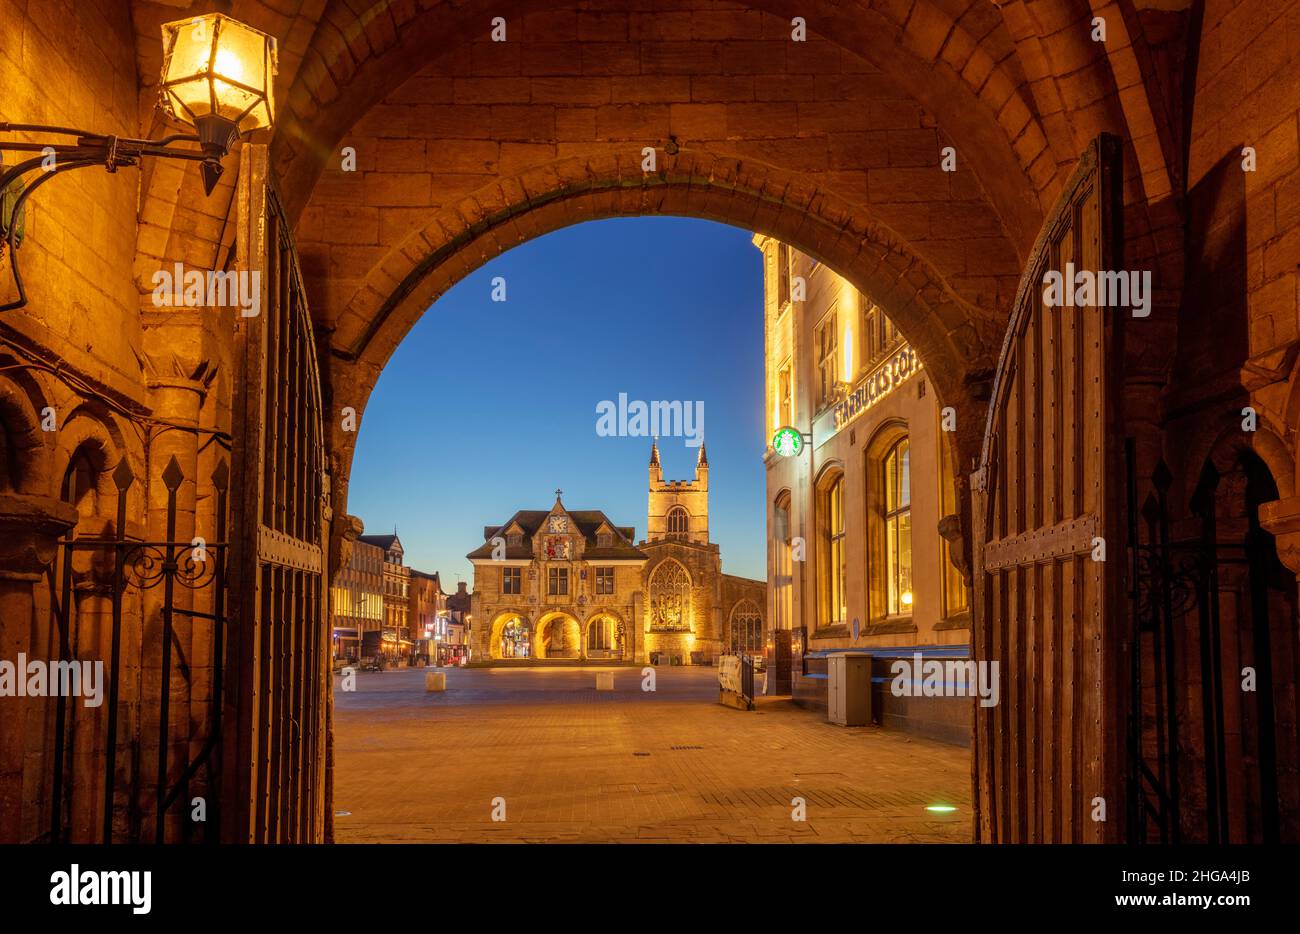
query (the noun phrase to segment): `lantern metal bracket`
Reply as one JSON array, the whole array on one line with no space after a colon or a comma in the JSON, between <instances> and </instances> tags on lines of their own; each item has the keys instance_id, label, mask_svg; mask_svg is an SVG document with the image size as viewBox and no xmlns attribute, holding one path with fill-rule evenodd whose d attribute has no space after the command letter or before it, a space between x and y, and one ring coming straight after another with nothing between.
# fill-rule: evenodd
<instances>
[{"instance_id":1,"label":"lantern metal bracket","mask_svg":"<svg viewBox=\"0 0 1300 934\"><path fill-rule=\"evenodd\" d=\"M139 139L91 133L68 127L0 122L0 133L17 132L76 137L76 143L28 142L0 142L0 151L40 153L0 172L0 237L7 253L18 296L16 300L0 305L0 313L25 306L28 300L18 263L17 249L21 242L24 203L39 187L55 175L78 168L99 166L114 174L119 166L136 166L143 157L173 158L201 162L209 195L221 171L220 158L226 154L194 134L175 134L157 139ZM200 143L199 149L175 147L179 143ZM24 184L23 178L29 173L37 173Z\"/></svg>"}]
</instances>

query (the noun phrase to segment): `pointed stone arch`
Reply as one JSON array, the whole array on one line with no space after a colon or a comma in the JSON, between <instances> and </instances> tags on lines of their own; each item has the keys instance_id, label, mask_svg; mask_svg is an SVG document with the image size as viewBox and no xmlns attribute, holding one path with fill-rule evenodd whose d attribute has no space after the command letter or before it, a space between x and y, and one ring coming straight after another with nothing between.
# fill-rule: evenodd
<instances>
[{"instance_id":1,"label":"pointed stone arch","mask_svg":"<svg viewBox=\"0 0 1300 934\"><path fill-rule=\"evenodd\" d=\"M728 650L734 653L751 654L762 653L764 645L764 620L762 612L756 602L748 598L742 598L733 605L728 616L727 633L724 642L724 651Z\"/></svg>"},{"instance_id":2,"label":"pointed stone arch","mask_svg":"<svg viewBox=\"0 0 1300 934\"><path fill-rule=\"evenodd\" d=\"M672 557L664 557L651 571L647 582L648 628L652 631L677 632L691 632L694 625L693 580L689 570L683 563Z\"/></svg>"}]
</instances>

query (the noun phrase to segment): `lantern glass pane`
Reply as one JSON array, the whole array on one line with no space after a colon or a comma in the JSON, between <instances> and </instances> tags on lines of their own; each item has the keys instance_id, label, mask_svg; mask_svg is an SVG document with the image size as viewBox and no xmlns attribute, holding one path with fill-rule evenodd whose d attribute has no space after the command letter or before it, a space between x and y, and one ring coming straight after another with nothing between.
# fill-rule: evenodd
<instances>
[{"instance_id":1,"label":"lantern glass pane","mask_svg":"<svg viewBox=\"0 0 1300 934\"><path fill-rule=\"evenodd\" d=\"M213 83L216 93L216 98L218 105L218 114L222 117L233 121L238 120L243 113L261 100L261 94L249 92L219 79L214 79Z\"/></svg>"},{"instance_id":2,"label":"lantern glass pane","mask_svg":"<svg viewBox=\"0 0 1300 934\"><path fill-rule=\"evenodd\" d=\"M266 84L266 70L265 39L263 35L229 20L223 20L220 26L215 63L213 69L214 77L227 79L231 82L264 91Z\"/></svg>"},{"instance_id":3,"label":"lantern glass pane","mask_svg":"<svg viewBox=\"0 0 1300 934\"><path fill-rule=\"evenodd\" d=\"M246 133L252 130L270 126L271 122L269 107L265 101L261 101L253 109L240 123L240 133Z\"/></svg>"},{"instance_id":4,"label":"lantern glass pane","mask_svg":"<svg viewBox=\"0 0 1300 934\"><path fill-rule=\"evenodd\" d=\"M214 113L223 118L237 122L241 133L271 125L273 114L270 85L276 70L275 42L270 37L219 14L166 24L162 27L164 46L169 51L163 74L163 84L168 103L177 116L190 122Z\"/></svg>"},{"instance_id":5,"label":"lantern glass pane","mask_svg":"<svg viewBox=\"0 0 1300 934\"><path fill-rule=\"evenodd\" d=\"M213 44L213 24L208 18L201 18L164 25L164 48L171 50L163 80L166 85L197 75L205 74L208 70Z\"/></svg>"},{"instance_id":6,"label":"lantern glass pane","mask_svg":"<svg viewBox=\"0 0 1300 934\"><path fill-rule=\"evenodd\" d=\"M198 77L167 86L167 91L173 102L186 108L197 117L205 115L210 112L209 83L207 77ZM173 110L180 116L189 119L181 108L173 106Z\"/></svg>"}]
</instances>

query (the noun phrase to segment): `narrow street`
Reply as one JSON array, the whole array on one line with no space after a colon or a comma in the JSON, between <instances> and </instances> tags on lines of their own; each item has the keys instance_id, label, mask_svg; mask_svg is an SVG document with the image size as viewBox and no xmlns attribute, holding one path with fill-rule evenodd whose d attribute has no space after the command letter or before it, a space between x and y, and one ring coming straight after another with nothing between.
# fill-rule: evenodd
<instances>
[{"instance_id":1,"label":"narrow street","mask_svg":"<svg viewBox=\"0 0 1300 934\"><path fill-rule=\"evenodd\" d=\"M335 831L338 842L964 842L971 838L969 751L874 728L841 728L785 700L760 698L757 711L741 712L718 705L715 668L658 668L656 692L642 692L640 668L614 668L615 692L595 691L595 668L448 669L446 694L425 693L423 669L358 674L356 692L342 692L335 678ZM806 801L806 822L791 819L794 798ZM496 798L504 798L505 820L492 820ZM954 813L929 813L927 805L955 805Z\"/></svg>"}]
</instances>

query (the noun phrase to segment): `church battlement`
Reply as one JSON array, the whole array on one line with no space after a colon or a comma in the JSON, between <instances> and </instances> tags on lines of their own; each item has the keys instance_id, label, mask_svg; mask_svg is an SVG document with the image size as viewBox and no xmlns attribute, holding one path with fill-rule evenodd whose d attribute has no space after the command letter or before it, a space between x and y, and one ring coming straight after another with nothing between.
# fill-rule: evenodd
<instances>
[{"instance_id":1,"label":"church battlement","mask_svg":"<svg viewBox=\"0 0 1300 934\"><path fill-rule=\"evenodd\" d=\"M694 480L664 480L659 451L654 441L650 457L648 485L647 541L674 540L709 545L708 512L708 478L709 466L705 446L701 444L697 457Z\"/></svg>"}]
</instances>

